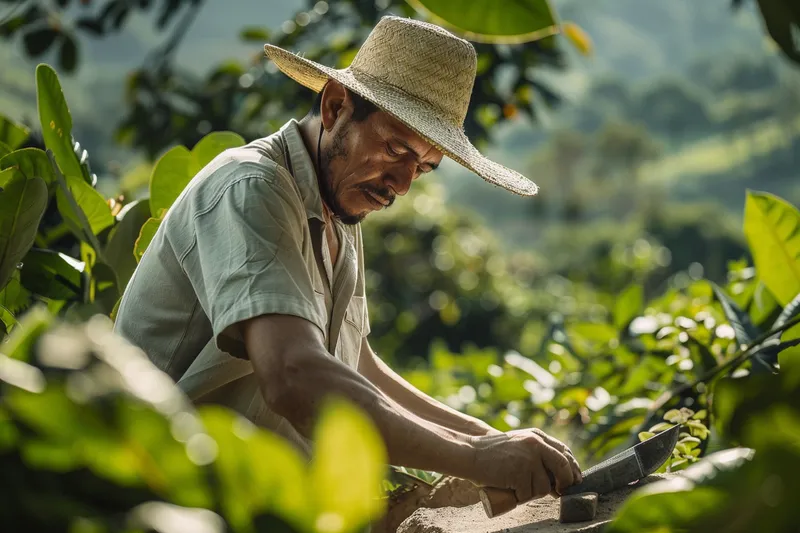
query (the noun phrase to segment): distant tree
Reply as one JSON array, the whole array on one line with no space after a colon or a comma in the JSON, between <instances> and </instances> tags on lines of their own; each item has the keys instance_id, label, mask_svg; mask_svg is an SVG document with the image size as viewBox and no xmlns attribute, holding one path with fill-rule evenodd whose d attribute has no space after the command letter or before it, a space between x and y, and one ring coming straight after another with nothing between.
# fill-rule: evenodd
<instances>
[{"instance_id":1,"label":"distant tree","mask_svg":"<svg viewBox=\"0 0 800 533\"><path fill-rule=\"evenodd\" d=\"M141 150L150 158L155 158L167 147L177 143L192 146L209 131L230 130L251 138L271 133L290 116L306 112L312 100L311 92L276 71L260 50L260 45L267 42L293 50L302 50L306 58L340 68L347 66L368 33L382 16L392 14L409 17L420 16L405 0L366 1L358 0L308 0L294 18L283 23L278 31L250 25L251 20L243 13L241 38L251 43L257 51L248 63L230 62L215 66L206 77L197 77L174 63L175 54L204 3L200 0L106 0L102 2L63 0L10 0L13 12L0 22L0 37L7 39L21 38L29 57L38 57L52 47L59 49L59 64L62 71L73 72L80 66L80 43L85 35L98 39L123 30L133 13L156 13L155 26L166 37L128 77L125 94L127 107L116 136L121 143ZM486 139L494 126L519 114L535 119L532 94L548 106L559 102L558 94L532 77L537 67L565 68L565 59L554 36L533 42L500 47L476 42L478 73L465 126L466 133L475 141ZM511 87L511 92L500 89L501 72L503 85Z\"/></svg>"},{"instance_id":2,"label":"distant tree","mask_svg":"<svg viewBox=\"0 0 800 533\"><path fill-rule=\"evenodd\" d=\"M613 192L614 196L610 201L619 215L630 213L640 199L642 169L645 164L658 158L662 152L662 145L655 141L643 125L621 121L615 121L609 123L596 134L594 145L594 175L598 188Z\"/></svg>"},{"instance_id":3,"label":"distant tree","mask_svg":"<svg viewBox=\"0 0 800 533\"><path fill-rule=\"evenodd\" d=\"M585 175L585 168L586 160L591 148L589 141L585 135L578 130L562 129L555 132L544 148L535 154L532 161L530 174L536 176L550 192L543 193L548 199L547 206L557 206L556 217L566 220L575 220L580 219L585 207L581 194L582 190L578 185L580 178Z\"/></svg>"},{"instance_id":4,"label":"distant tree","mask_svg":"<svg viewBox=\"0 0 800 533\"><path fill-rule=\"evenodd\" d=\"M688 140L689 136L702 134L708 131L710 124L710 120L704 96L700 90L683 79L668 79L646 88L638 98L635 105L636 115L649 129L665 134L669 139L671 143L681 144Z\"/></svg>"}]
</instances>

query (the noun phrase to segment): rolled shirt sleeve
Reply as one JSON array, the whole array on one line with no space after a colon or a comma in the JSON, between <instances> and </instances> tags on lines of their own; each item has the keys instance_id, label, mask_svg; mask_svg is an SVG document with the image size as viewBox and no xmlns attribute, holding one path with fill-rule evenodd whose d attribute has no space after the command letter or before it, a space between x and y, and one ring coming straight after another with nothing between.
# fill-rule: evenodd
<instances>
[{"instance_id":1,"label":"rolled shirt sleeve","mask_svg":"<svg viewBox=\"0 0 800 533\"><path fill-rule=\"evenodd\" d=\"M227 183L203 209L195 212L188 228L194 240L179 260L196 293L199 301L211 324L218 348L237 357L248 357L238 328L232 327L244 320L267 314L284 314L304 318L324 330L325 319L316 304L312 280L308 270L303 248L306 221L303 206L295 190L291 189L291 176L277 172L272 176L254 175L238 177Z\"/></svg>"}]
</instances>

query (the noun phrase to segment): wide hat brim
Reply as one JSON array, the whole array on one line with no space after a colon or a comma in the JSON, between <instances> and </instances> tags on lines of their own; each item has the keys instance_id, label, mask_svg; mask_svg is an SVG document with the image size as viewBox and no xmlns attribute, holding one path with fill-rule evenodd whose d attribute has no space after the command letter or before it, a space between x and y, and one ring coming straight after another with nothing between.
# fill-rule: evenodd
<instances>
[{"instance_id":1,"label":"wide hat brim","mask_svg":"<svg viewBox=\"0 0 800 533\"><path fill-rule=\"evenodd\" d=\"M485 157L473 146L461 128L453 124L430 105L368 74L352 69L333 69L306 59L276 46L267 44L264 48L267 56L284 73L297 82L317 92L321 91L328 79L334 79L402 122L453 160L478 175L488 182L522 196L532 196L538 193L538 186L517 172Z\"/></svg>"}]
</instances>

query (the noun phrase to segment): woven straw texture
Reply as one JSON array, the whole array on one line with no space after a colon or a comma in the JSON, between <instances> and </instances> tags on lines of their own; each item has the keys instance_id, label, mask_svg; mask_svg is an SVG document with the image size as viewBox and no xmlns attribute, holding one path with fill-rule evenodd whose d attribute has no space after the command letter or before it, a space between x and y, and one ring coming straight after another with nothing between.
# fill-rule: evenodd
<instances>
[{"instance_id":1,"label":"woven straw texture","mask_svg":"<svg viewBox=\"0 0 800 533\"><path fill-rule=\"evenodd\" d=\"M272 45L265 45L265 53L281 71L299 83L319 93L329 79L334 79L401 121L452 159L489 182L520 195L533 196L539 191L534 183L515 171L485 158L470 142L464 133L463 126L476 73L476 54L470 43L437 26L416 20L388 16L382 18L369 35L350 66L345 69L329 68Z\"/></svg>"}]
</instances>

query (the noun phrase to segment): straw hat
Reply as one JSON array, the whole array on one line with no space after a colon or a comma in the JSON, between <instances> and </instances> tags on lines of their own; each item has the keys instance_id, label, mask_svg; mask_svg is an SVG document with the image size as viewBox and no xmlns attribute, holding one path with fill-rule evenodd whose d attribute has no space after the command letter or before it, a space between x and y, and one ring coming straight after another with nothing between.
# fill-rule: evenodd
<instances>
[{"instance_id":1,"label":"straw hat","mask_svg":"<svg viewBox=\"0 0 800 533\"><path fill-rule=\"evenodd\" d=\"M463 126L476 74L476 52L470 43L435 25L411 19L387 16L382 18L371 32L348 68L334 69L319 64L272 45L265 45L265 53L281 71L299 83L319 93L330 78L335 80L401 121L452 159L480 176L487 181L520 195L533 196L539 188L531 181L514 171L484 157L470 142L464 133Z\"/></svg>"}]
</instances>

